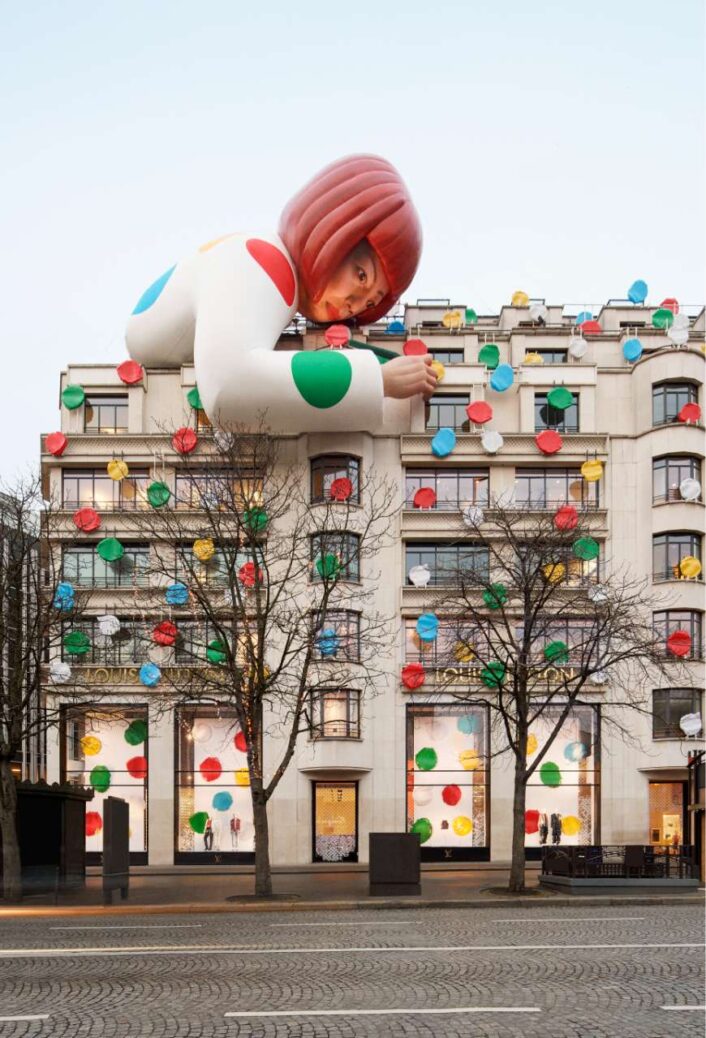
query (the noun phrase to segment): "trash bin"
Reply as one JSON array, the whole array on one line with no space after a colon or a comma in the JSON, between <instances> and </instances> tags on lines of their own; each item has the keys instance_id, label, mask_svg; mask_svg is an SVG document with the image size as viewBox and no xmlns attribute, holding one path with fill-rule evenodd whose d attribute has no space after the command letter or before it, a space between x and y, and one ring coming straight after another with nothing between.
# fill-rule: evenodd
<instances>
[{"instance_id":1,"label":"trash bin","mask_svg":"<svg viewBox=\"0 0 706 1038\"><path fill-rule=\"evenodd\" d=\"M412 896L421 894L420 873L421 847L419 837L412 833L370 833L369 838L369 896Z\"/></svg>"}]
</instances>

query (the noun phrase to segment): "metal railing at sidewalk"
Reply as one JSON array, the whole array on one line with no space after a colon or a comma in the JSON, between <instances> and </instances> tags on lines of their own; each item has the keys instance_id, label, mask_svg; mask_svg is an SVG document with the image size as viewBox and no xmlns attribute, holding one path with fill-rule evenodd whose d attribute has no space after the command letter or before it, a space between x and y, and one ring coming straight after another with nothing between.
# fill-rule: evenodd
<instances>
[{"instance_id":1,"label":"metal railing at sidewalk","mask_svg":"<svg viewBox=\"0 0 706 1038\"><path fill-rule=\"evenodd\" d=\"M566 876L571 878L680 879L698 878L698 870L693 845L684 845L676 847L645 845L607 845L601 846L542 847L542 875Z\"/></svg>"}]
</instances>

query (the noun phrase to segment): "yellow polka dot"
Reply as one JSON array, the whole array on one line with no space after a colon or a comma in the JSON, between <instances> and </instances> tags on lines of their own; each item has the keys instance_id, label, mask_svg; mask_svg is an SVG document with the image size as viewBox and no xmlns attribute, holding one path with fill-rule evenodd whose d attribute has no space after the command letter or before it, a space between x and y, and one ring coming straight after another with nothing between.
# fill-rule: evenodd
<instances>
[{"instance_id":1,"label":"yellow polka dot","mask_svg":"<svg viewBox=\"0 0 706 1038\"><path fill-rule=\"evenodd\" d=\"M574 836L578 834L581 828L581 822L576 816L565 816L562 820L562 831L565 836Z\"/></svg>"},{"instance_id":2,"label":"yellow polka dot","mask_svg":"<svg viewBox=\"0 0 706 1038\"><path fill-rule=\"evenodd\" d=\"M538 745L538 741L536 735L530 733L527 738L527 742L526 749L527 757L533 754L537 751Z\"/></svg>"},{"instance_id":3,"label":"yellow polka dot","mask_svg":"<svg viewBox=\"0 0 706 1038\"><path fill-rule=\"evenodd\" d=\"M437 377L437 383L443 381L445 374L445 367L440 361L432 360L431 367Z\"/></svg>"},{"instance_id":4,"label":"yellow polka dot","mask_svg":"<svg viewBox=\"0 0 706 1038\"><path fill-rule=\"evenodd\" d=\"M250 784L249 772L247 768L242 768L235 771L235 781L238 786L248 787Z\"/></svg>"},{"instance_id":5,"label":"yellow polka dot","mask_svg":"<svg viewBox=\"0 0 706 1038\"><path fill-rule=\"evenodd\" d=\"M461 815L455 817L452 822L452 827L457 836L463 837L468 835L472 832L473 826L472 820L466 816Z\"/></svg>"},{"instance_id":6,"label":"yellow polka dot","mask_svg":"<svg viewBox=\"0 0 706 1038\"><path fill-rule=\"evenodd\" d=\"M81 738L80 742L83 753L87 756L93 756L98 754L102 748L102 741L96 737L91 735L88 735Z\"/></svg>"},{"instance_id":7,"label":"yellow polka dot","mask_svg":"<svg viewBox=\"0 0 706 1038\"><path fill-rule=\"evenodd\" d=\"M478 752L473 749L465 749L459 755L459 762L465 770L474 771L480 766L480 758Z\"/></svg>"}]
</instances>

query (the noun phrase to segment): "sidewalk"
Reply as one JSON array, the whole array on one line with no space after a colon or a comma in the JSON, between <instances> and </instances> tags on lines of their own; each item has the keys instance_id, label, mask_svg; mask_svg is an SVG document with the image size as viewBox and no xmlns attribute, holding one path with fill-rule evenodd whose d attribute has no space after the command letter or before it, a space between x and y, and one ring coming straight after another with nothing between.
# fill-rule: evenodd
<instances>
[{"instance_id":1,"label":"sidewalk","mask_svg":"<svg viewBox=\"0 0 706 1038\"><path fill-rule=\"evenodd\" d=\"M422 893L420 897L368 897L367 865L332 865L277 867L272 869L275 898L271 901L257 901L253 895L254 882L252 868L248 866L191 866L136 867L131 870L128 901L121 902L116 891L112 908L103 908L101 868L89 868L85 890L54 895L27 895L20 906L0 905L0 915L74 915L101 912L142 914L212 912L277 911L442 907L466 908L485 907L499 903L524 907L549 903L553 906L589 904L703 904L702 894L622 893L572 896L537 889L539 866L533 863L527 866L527 885L534 893L529 896L507 895L500 890L508 883L508 865L483 863L463 865L428 864L422 866Z\"/></svg>"}]
</instances>

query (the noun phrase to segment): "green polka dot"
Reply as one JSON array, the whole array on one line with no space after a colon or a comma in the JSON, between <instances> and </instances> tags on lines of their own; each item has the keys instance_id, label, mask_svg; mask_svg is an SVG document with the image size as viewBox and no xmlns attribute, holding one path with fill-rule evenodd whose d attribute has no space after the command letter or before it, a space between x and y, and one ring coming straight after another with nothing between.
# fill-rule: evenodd
<instances>
[{"instance_id":1,"label":"green polka dot","mask_svg":"<svg viewBox=\"0 0 706 1038\"><path fill-rule=\"evenodd\" d=\"M352 379L352 370L350 362L344 354L334 351L297 351L292 356L291 367L292 375L295 385L306 402L315 407L323 409L329 408L337 404L344 398L350 387Z\"/></svg>"},{"instance_id":2,"label":"green polka dot","mask_svg":"<svg viewBox=\"0 0 706 1038\"><path fill-rule=\"evenodd\" d=\"M438 762L438 757L436 751L430 747L424 747L416 753L415 762L418 769L425 771L433 770L436 766Z\"/></svg>"},{"instance_id":3,"label":"green polka dot","mask_svg":"<svg viewBox=\"0 0 706 1038\"><path fill-rule=\"evenodd\" d=\"M136 719L131 721L124 733L124 739L130 745L135 746L145 742L147 735L147 725L145 721L141 719Z\"/></svg>"},{"instance_id":4,"label":"green polka dot","mask_svg":"<svg viewBox=\"0 0 706 1038\"><path fill-rule=\"evenodd\" d=\"M70 410L78 409L84 402L85 398L85 392L81 386L68 384L62 393L62 401L65 407Z\"/></svg>"},{"instance_id":5,"label":"green polka dot","mask_svg":"<svg viewBox=\"0 0 706 1038\"><path fill-rule=\"evenodd\" d=\"M193 410L203 410L203 406L201 400L198 387L194 386L187 394L187 400Z\"/></svg>"},{"instance_id":6,"label":"green polka dot","mask_svg":"<svg viewBox=\"0 0 706 1038\"><path fill-rule=\"evenodd\" d=\"M208 812L200 811L193 814L189 817L189 825L193 832L200 834L204 833L208 819Z\"/></svg>"},{"instance_id":7,"label":"green polka dot","mask_svg":"<svg viewBox=\"0 0 706 1038\"><path fill-rule=\"evenodd\" d=\"M411 826L410 832L418 836L421 844L426 842L431 838L433 831L432 824L428 818L419 818Z\"/></svg>"},{"instance_id":8,"label":"green polka dot","mask_svg":"<svg viewBox=\"0 0 706 1038\"><path fill-rule=\"evenodd\" d=\"M91 786L96 792L103 793L107 791L110 787L112 778L110 770L103 765L98 765L91 770L89 778Z\"/></svg>"},{"instance_id":9,"label":"green polka dot","mask_svg":"<svg viewBox=\"0 0 706 1038\"><path fill-rule=\"evenodd\" d=\"M562 777L560 769L556 763L548 761L541 765L540 770L540 779L543 784L550 787L557 787L561 785Z\"/></svg>"}]
</instances>

